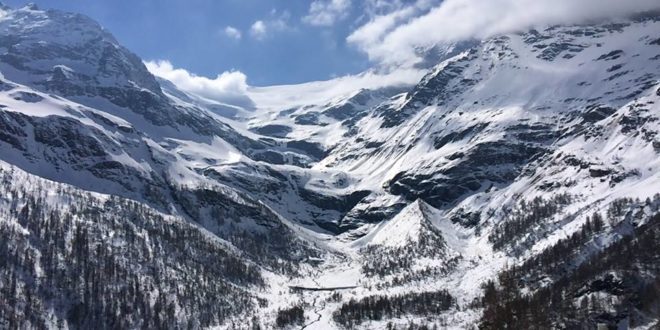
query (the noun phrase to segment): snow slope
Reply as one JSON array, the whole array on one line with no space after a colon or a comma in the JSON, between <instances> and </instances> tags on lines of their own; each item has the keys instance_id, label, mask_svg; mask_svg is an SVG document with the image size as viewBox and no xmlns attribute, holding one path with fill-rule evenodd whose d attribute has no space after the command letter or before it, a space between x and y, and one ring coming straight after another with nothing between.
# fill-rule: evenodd
<instances>
[{"instance_id":1,"label":"snow slope","mask_svg":"<svg viewBox=\"0 0 660 330\"><path fill-rule=\"evenodd\" d=\"M255 323L272 328L282 310L298 305L304 311L304 328L328 329L341 327L335 313L349 302L376 296L391 299L411 293L411 302L429 292L446 292L455 299L449 308L433 315L411 313L359 321L362 328L386 328L389 321L401 326L413 322L465 329L479 321L481 286L508 265L519 265L579 231L595 211L610 218L608 224L572 255L570 263L575 266L642 226L658 211L653 197L660 192L660 20L656 14L583 26L556 26L462 44L434 58L439 62L427 71L368 72L355 76L293 86L253 87L247 92L256 109L234 107L178 90L175 85L153 76L138 57L117 43L110 33L87 17L28 6L18 9L5 8L0 23L0 159L27 172L21 176L59 181L78 191L107 194L131 200L164 217L186 222L194 229L216 238L244 262L257 268L264 283L260 289L247 289L257 308L203 324L221 328L248 327ZM2 212L12 207L12 200L5 200Z\"/></svg>"}]
</instances>

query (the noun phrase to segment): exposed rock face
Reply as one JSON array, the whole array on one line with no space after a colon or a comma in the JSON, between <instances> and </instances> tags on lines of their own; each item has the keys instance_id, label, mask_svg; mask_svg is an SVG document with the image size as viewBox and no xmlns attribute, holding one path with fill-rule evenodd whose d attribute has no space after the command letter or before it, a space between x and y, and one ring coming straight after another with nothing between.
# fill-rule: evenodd
<instances>
[{"instance_id":1,"label":"exposed rock face","mask_svg":"<svg viewBox=\"0 0 660 330\"><path fill-rule=\"evenodd\" d=\"M491 142L477 145L466 154L455 160L451 167L445 168L432 175L419 175L402 172L394 176L391 181L386 184L390 192L396 195L402 195L411 200L420 198L437 207L442 207L453 202L462 197L488 187L483 187L484 183L495 184L506 184L511 182L521 174L523 166L535 157L540 156L546 149L524 144L509 144L502 142Z\"/></svg>"}]
</instances>

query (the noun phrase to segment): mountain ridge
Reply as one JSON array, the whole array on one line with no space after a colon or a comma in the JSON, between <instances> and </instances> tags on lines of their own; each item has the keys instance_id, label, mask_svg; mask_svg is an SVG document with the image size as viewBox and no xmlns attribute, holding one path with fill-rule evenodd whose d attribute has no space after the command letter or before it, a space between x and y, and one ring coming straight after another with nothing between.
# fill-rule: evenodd
<instances>
[{"instance_id":1,"label":"mountain ridge","mask_svg":"<svg viewBox=\"0 0 660 330\"><path fill-rule=\"evenodd\" d=\"M263 88L252 109L233 108L181 90L149 72L141 60L122 46L98 24L80 15L28 7L12 10L0 20L0 166L7 197L1 199L0 220L5 238L0 251L12 261L0 275L13 285L0 285L7 299L0 324L82 328L99 322L122 327L157 327L167 320L186 327L267 328L300 320L310 328L339 328L348 324L369 328L404 326L411 322L457 328L498 326L490 311L513 310L523 297L501 297L503 290L544 294L544 287L568 288L575 296L566 302L578 307L608 287L568 285L542 263L555 251L568 251L575 270L585 266L591 256L610 261L608 246L625 243L636 232L655 238L647 228L658 211L657 195L660 191L660 45L653 34L660 30L660 17L654 14L587 25L554 26L467 43L434 57L439 61L417 84L361 88L335 96L293 97L288 105L286 96L317 89L316 85ZM66 284L60 275L35 271L50 264L72 273L81 265L97 265L102 260L125 271L145 261L151 250L159 254L151 263L154 273L137 273L130 294L141 306L123 319L119 310L134 308L136 302L121 300L113 304L89 298L90 291ZM654 296L628 314L614 297L594 308L605 317L589 318L589 326L631 323L653 326ZM96 287L110 299L120 294L121 282L87 270L79 283ZM203 293L176 289L177 282L187 287L204 282L214 293L235 295L241 302L236 307ZM49 286L72 297L49 310ZM50 249L41 227L76 238L75 243L61 235ZM289 292L290 285L308 288L343 287L346 291ZM580 316L560 314L551 326L576 323ZM219 316L194 310L201 300L214 305ZM69 203L76 205L76 221L60 222ZM141 246L130 258L120 259L126 244ZM72 256L71 243L81 248L75 263L66 263L63 256ZM529 267L537 283L518 273L514 267ZM635 277L638 285L650 286L657 277ZM259 102L275 90L281 97L264 105ZM206 277L205 262L210 262L217 278ZM18 257L14 242L32 252ZM135 222L152 231L139 237ZM636 297L631 286L621 289L626 296ZM614 280L624 276L619 269L611 269ZM398 305L399 314L379 309ZM17 276L17 269L36 269ZM214 259L211 250L226 259ZM189 263L200 255L205 261ZM26 183L13 183L14 175Z\"/></svg>"}]
</instances>

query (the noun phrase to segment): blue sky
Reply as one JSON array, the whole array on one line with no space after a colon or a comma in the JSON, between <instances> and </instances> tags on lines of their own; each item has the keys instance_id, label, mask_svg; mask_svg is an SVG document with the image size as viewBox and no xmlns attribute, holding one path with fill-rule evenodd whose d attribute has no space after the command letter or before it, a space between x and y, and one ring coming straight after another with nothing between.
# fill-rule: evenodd
<instances>
[{"instance_id":1,"label":"blue sky","mask_svg":"<svg viewBox=\"0 0 660 330\"><path fill-rule=\"evenodd\" d=\"M330 24L319 26L304 18L310 14L310 0L71 0L33 0L41 9L54 8L86 14L99 22L113 33L120 42L146 60L168 60L176 67L181 67L197 74L211 77L228 70L238 70L246 74L251 85L263 85L293 83L323 79L362 71L370 66L367 56L346 42L347 35L358 26L358 22L365 19L360 5L350 5ZM265 33L251 32L251 27L258 21L264 22ZM27 1L6 0L2 2L14 7L23 6Z\"/></svg>"}]
</instances>

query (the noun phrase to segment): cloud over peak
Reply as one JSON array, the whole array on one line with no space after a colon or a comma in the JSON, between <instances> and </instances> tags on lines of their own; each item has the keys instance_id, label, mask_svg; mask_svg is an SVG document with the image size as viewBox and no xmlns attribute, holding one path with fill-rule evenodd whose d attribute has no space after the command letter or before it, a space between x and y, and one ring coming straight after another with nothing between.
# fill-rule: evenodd
<instances>
[{"instance_id":1,"label":"cloud over peak","mask_svg":"<svg viewBox=\"0 0 660 330\"><path fill-rule=\"evenodd\" d=\"M577 24L591 20L625 16L645 11L660 9L660 1L656 0L471 0L446 0L430 8L424 8L433 0L419 0L411 5L403 6L387 14L376 16L351 34L346 40L366 53L372 61L389 65L411 65L419 60L414 50L423 47L429 47L439 43L452 42L476 38L481 39L500 34L520 31L532 28L558 24Z\"/></svg>"},{"instance_id":2,"label":"cloud over peak","mask_svg":"<svg viewBox=\"0 0 660 330\"><path fill-rule=\"evenodd\" d=\"M170 81L184 92L188 92L217 102L238 106L245 108L250 108L254 105L246 94L248 87L246 75L239 71L227 71L218 75L213 79L193 74L184 69L176 68L167 60L159 60L155 61L146 61L145 64L148 70L156 76Z\"/></svg>"}]
</instances>

